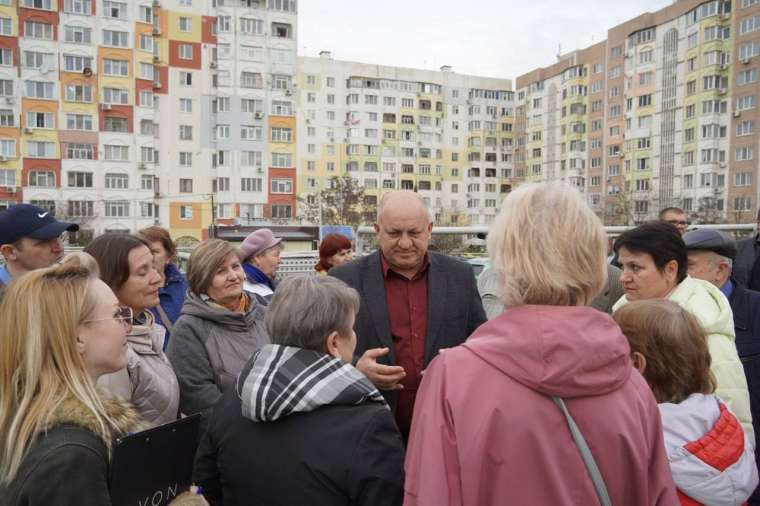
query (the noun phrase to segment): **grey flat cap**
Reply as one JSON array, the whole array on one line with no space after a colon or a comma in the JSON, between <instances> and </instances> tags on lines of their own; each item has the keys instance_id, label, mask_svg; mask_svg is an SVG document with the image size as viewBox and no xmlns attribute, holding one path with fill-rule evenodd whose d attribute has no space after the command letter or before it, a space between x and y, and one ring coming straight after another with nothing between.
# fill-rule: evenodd
<instances>
[{"instance_id":1,"label":"grey flat cap","mask_svg":"<svg viewBox=\"0 0 760 506\"><path fill-rule=\"evenodd\" d=\"M726 234L720 231L711 229L698 229L686 233L683 237L684 242L689 250L706 250L714 252L722 256L727 257L733 260L737 253L737 249L735 240Z\"/></svg>"}]
</instances>

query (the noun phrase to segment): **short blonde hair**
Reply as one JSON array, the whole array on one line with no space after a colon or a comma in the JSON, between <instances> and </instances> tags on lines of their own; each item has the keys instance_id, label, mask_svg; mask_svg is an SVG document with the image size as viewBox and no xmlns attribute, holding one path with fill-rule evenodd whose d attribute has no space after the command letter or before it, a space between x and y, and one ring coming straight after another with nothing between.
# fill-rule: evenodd
<instances>
[{"instance_id":1,"label":"short blonde hair","mask_svg":"<svg viewBox=\"0 0 760 506\"><path fill-rule=\"evenodd\" d=\"M218 239L210 239L203 242L194 249L188 260L186 275L190 291L197 295L204 294L211 284L216 272L224 263L230 255L234 255L237 259L237 249L230 243L224 240Z\"/></svg>"},{"instance_id":2,"label":"short blonde hair","mask_svg":"<svg viewBox=\"0 0 760 506\"><path fill-rule=\"evenodd\" d=\"M599 219L587 205L578 191L564 183L524 184L507 196L488 235L487 247L494 268L504 274L503 302L507 308L528 304L573 306L588 305L601 290L606 280L606 238L604 229Z\"/></svg>"}]
</instances>

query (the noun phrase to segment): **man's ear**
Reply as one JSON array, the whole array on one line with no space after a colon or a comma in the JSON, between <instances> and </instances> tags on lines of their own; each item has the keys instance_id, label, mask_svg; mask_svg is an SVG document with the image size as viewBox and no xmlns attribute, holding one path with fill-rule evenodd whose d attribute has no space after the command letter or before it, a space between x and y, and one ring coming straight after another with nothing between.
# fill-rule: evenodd
<instances>
[{"instance_id":1,"label":"man's ear","mask_svg":"<svg viewBox=\"0 0 760 506\"><path fill-rule=\"evenodd\" d=\"M16 260L16 248L11 244L4 244L0 246L0 254L7 260Z\"/></svg>"}]
</instances>

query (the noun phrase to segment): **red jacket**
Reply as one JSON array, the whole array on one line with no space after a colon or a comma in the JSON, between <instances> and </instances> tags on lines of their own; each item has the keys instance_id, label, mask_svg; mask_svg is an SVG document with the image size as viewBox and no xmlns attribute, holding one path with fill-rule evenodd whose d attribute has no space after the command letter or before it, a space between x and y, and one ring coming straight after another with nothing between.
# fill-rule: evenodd
<instances>
[{"instance_id":1,"label":"red jacket","mask_svg":"<svg viewBox=\"0 0 760 506\"><path fill-rule=\"evenodd\" d=\"M506 312L479 327L463 345L443 351L427 369L418 393L406 461L405 505L455 505L478 506L511 504L528 505L598 505L597 495L564 418L549 396L561 396L583 433L596 460L615 506L679 505L664 448L662 429L657 403L644 379L632 368L628 343L613 320L607 315L586 307L524 306Z\"/></svg>"}]
</instances>

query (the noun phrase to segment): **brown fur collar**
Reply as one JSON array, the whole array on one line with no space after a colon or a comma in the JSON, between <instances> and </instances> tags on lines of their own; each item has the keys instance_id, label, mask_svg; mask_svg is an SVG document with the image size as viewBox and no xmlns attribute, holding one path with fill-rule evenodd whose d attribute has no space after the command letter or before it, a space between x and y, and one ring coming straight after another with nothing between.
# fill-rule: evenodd
<instances>
[{"instance_id":1,"label":"brown fur collar","mask_svg":"<svg viewBox=\"0 0 760 506\"><path fill-rule=\"evenodd\" d=\"M43 429L45 431L49 430L58 425L65 424L71 424L83 427L96 434L100 434L100 426L94 414L78 399L72 395L67 395L49 416ZM100 397L107 412L116 425L115 429L108 425L106 426L109 431L109 437L104 441L109 447L112 441L108 439L122 436L145 429L148 425L141 420L140 416L130 402L117 398Z\"/></svg>"}]
</instances>

